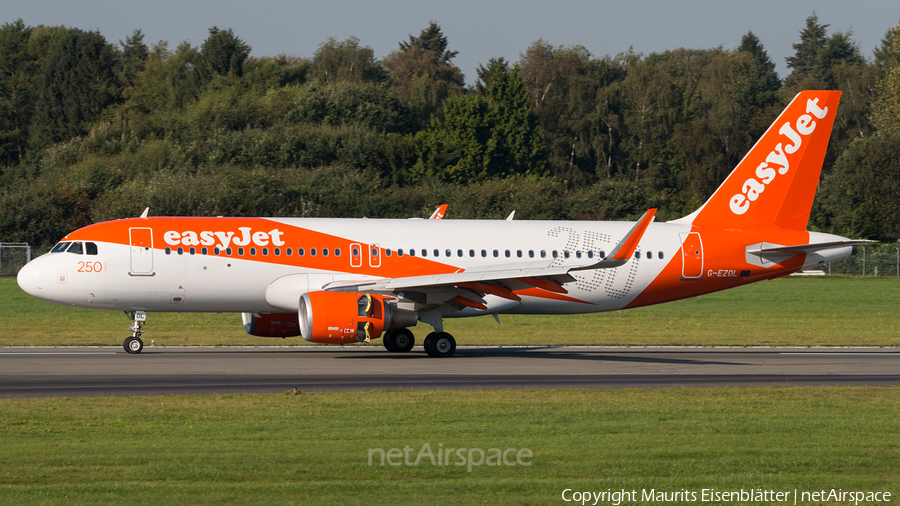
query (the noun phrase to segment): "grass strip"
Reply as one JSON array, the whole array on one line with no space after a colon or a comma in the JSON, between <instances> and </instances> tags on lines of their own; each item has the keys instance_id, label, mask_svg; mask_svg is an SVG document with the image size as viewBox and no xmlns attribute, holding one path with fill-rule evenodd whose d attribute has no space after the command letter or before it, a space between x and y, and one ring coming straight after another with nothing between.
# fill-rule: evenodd
<instances>
[{"instance_id":1,"label":"grass strip","mask_svg":"<svg viewBox=\"0 0 900 506\"><path fill-rule=\"evenodd\" d=\"M754 387L744 388L369 392L343 393L1 400L0 407L0 501L4 504L263 504L560 504L562 491L650 490L665 491L719 489L887 491L900 498L900 387ZM369 466L369 449L409 449L412 463L427 442L436 455L438 449L504 449L531 450L530 465L459 465L455 451L448 465L432 464L426 455L418 465L381 465L377 455Z\"/></svg>"}]
</instances>

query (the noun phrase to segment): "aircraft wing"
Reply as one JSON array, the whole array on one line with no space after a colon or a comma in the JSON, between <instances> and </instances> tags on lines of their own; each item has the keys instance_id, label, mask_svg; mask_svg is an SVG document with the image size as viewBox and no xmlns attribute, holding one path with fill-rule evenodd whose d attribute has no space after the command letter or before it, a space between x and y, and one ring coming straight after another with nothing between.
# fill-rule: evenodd
<instances>
[{"instance_id":1,"label":"aircraft wing","mask_svg":"<svg viewBox=\"0 0 900 506\"><path fill-rule=\"evenodd\" d=\"M561 294L568 293L563 284L575 281L570 272L577 271L620 267L631 259L642 236L653 219L656 209L651 209L646 212L606 258L592 264L549 266L525 266L521 264L504 264L440 274L378 279L339 281L326 284L323 290L383 293L398 293L405 291L444 293L443 297L430 297L432 303L438 304L451 300L470 307L485 309L482 295L489 294L512 300L521 300L514 290L534 288Z\"/></svg>"}]
</instances>

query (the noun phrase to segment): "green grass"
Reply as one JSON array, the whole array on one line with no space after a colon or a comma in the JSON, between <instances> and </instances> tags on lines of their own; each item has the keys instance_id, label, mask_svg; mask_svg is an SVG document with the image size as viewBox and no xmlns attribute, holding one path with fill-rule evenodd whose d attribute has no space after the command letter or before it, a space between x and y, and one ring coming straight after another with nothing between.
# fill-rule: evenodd
<instances>
[{"instance_id":1,"label":"green grass","mask_svg":"<svg viewBox=\"0 0 900 506\"><path fill-rule=\"evenodd\" d=\"M900 487L900 387L773 387L755 388L391 392L4 400L0 401L0 498L2 504L263 504L560 504L563 489L603 491L610 489L699 490L703 488L798 490L828 489L890 491L897 498ZM425 442L436 448L526 448L532 451L531 466L456 466L437 466L424 459L418 466L367 465L369 448L413 448L412 461Z\"/></svg>"},{"instance_id":2,"label":"green grass","mask_svg":"<svg viewBox=\"0 0 900 506\"><path fill-rule=\"evenodd\" d=\"M691 299L631 310L588 315L538 316L503 316L498 326L491 317L445 320L445 329L456 337L459 345L699 345L900 346L900 277L849 277L799 278L794 277L759 283ZM0 345L119 345L128 334L128 320L119 312L74 308L49 303L30 297L19 289L14 279L4 278L0 283ZM157 345L306 345L302 338L274 339L249 336L244 332L238 314L153 313L148 316L146 341L155 340ZM414 329L419 342L431 328L423 323Z\"/></svg>"}]
</instances>

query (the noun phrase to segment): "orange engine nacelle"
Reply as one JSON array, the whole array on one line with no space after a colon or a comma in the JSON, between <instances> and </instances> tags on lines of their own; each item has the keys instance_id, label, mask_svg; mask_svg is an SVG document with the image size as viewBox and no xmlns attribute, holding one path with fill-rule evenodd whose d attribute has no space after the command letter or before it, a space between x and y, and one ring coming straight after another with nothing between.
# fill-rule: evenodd
<instances>
[{"instance_id":1,"label":"orange engine nacelle","mask_svg":"<svg viewBox=\"0 0 900 506\"><path fill-rule=\"evenodd\" d=\"M242 319L244 328L247 333L251 335L263 337L292 337L300 335L299 318L296 313L242 313Z\"/></svg>"},{"instance_id":2,"label":"orange engine nacelle","mask_svg":"<svg viewBox=\"0 0 900 506\"><path fill-rule=\"evenodd\" d=\"M310 342L339 344L380 338L383 331L415 325L417 321L417 312L394 309L387 303L388 297L380 295L356 293L315 291L304 293L299 300L299 317L300 331L303 338Z\"/></svg>"}]
</instances>

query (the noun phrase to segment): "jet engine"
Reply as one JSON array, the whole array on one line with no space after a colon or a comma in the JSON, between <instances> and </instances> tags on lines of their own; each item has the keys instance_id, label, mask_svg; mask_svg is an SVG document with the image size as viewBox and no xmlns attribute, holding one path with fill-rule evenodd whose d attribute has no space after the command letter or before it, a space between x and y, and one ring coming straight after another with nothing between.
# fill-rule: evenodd
<instances>
[{"instance_id":1,"label":"jet engine","mask_svg":"<svg viewBox=\"0 0 900 506\"><path fill-rule=\"evenodd\" d=\"M244 312L242 316L243 325L246 332L251 335L263 337L292 337L300 335L299 319L297 313L248 313Z\"/></svg>"},{"instance_id":2,"label":"jet engine","mask_svg":"<svg viewBox=\"0 0 900 506\"><path fill-rule=\"evenodd\" d=\"M315 291L304 293L299 300L299 324L302 337L310 342L339 344L380 338L384 331L417 325L417 312L397 309L388 303L389 298L381 295L357 293Z\"/></svg>"}]
</instances>

